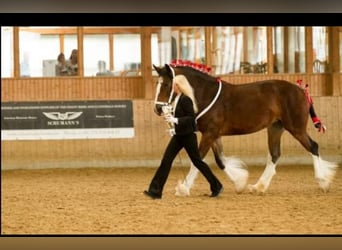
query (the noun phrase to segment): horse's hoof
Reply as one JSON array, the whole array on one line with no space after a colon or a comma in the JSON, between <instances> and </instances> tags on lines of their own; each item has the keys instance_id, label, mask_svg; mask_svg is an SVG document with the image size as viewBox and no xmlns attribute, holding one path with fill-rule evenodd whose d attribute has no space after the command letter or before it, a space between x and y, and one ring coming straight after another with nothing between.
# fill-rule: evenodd
<instances>
[{"instance_id":1,"label":"horse's hoof","mask_svg":"<svg viewBox=\"0 0 342 250\"><path fill-rule=\"evenodd\" d=\"M246 188L247 184L247 178L245 178L245 180L239 182L235 182L235 191L237 194L241 194Z\"/></svg>"},{"instance_id":2,"label":"horse's hoof","mask_svg":"<svg viewBox=\"0 0 342 250\"><path fill-rule=\"evenodd\" d=\"M187 192L181 191L177 189L176 190L175 194L176 196L185 197L191 195Z\"/></svg>"},{"instance_id":3,"label":"horse's hoof","mask_svg":"<svg viewBox=\"0 0 342 250\"><path fill-rule=\"evenodd\" d=\"M247 187L249 193L255 193L257 191L255 185L249 184Z\"/></svg>"},{"instance_id":4,"label":"horse's hoof","mask_svg":"<svg viewBox=\"0 0 342 250\"><path fill-rule=\"evenodd\" d=\"M265 194L265 190L263 190L259 187L261 186L256 184L254 185L249 184L248 186L248 190L250 194L251 193L259 195L263 195Z\"/></svg>"},{"instance_id":5,"label":"horse's hoof","mask_svg":"<svg viewBox=\"0 0 342 250\"><path fill-rule=\"evenodd\" d=\"M235 189L235 192L238 194L244 193L242 192L246 189L242 188L244 189Z\"/></svg>"},{"instance_id":6,"label":"horse's hoof","mask_svg":"<svg viewBox=\"0 0 342 250\"><path fill-rule=\"evenodd\" d=\"M190 191L188 187L180 181L179 181L177 186L175 188L176 192L175 193L176 196L190 196Z\"/></svg>"},{"instance_id":7,"label":"horse's hoof","mask_svg":"<svg viewBox=\"0 0 342 250\"><path fill-rule=\"evenodd\" d=\"M318 182L320 189L323 193L327 193L329 191L330 183L329 181L321 179L318 179Z\"/></svg>"},{"instance_id":8,"label":"horse's hoof","mask_svg":"<svg viewBox=\"0 0 342 250\"><path fill-rule=\"evenodd\" d=\"M330 181L329 181L322 179L317 179L320 189L325 193L329 191Z\"/></svg>"},{"instance_id":9,"label":"horse's hoof","mask_svg":"<svg viewBox=\"0 0 342 250\"><path fill-rule=\"evenodd\" d=\"M241 194L246 188L246 185L242 186L240 186L236 187L238 186L235 187L235 191L237 194Z\"/></svg>"}]
</instances>

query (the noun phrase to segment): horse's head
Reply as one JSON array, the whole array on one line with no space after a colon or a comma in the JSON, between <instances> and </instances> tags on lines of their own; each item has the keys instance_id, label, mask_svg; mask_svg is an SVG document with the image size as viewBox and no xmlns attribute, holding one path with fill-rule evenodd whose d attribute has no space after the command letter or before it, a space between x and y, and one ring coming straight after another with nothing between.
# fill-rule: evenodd
<instances>
[{"instance_id":1,"label":"horse's head","mask_svg":"<svg viewBox=\"0 0 342 250\"><path fill-rule=\"evenodd\" d=\"M175 96L173 90L172 85L172 81L175 75L174 69L169 65L167 64L166 63L164 67L158 67L154 65L153 66L156 71L157 71L158 75L158 79L156 89L154 104L154 112L158 115L160 116L163 112L162 107L170 105Z\"/></svg>"}]
</instances>

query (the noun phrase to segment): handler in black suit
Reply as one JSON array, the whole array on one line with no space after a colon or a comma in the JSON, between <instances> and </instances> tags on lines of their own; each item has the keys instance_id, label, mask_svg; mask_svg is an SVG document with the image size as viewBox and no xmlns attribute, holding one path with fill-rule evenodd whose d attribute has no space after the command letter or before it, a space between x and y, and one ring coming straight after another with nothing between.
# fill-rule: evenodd
<instances>
[{"instance_id":1,"label":"handler in black suit","mask_svg":"<svg viewBox=\"0 0 342 250\"><path fill-rule=\"evenodd\" d=\"M175 99L175 115L173 116L170 114L164 115L167 122L174 124L174 129L171 129L171 134L173 135L167 147L162 159L161 163L154 176L150 184L148 191L144 191L144 194L154 199L161 199L164 185L167 180L173 161L181 149L184 147L192 162L204 176L210 184L211 193L210 197L216 197L224 190L222 185L212 172L207 164L201 159L198 148L197 137L195 133L196 129L195 114L197 111L197 105L194 97L193 90L188 81L184 75L176 75L173 81L173 90L177 95Z\"/></svg>"}]
</instances>

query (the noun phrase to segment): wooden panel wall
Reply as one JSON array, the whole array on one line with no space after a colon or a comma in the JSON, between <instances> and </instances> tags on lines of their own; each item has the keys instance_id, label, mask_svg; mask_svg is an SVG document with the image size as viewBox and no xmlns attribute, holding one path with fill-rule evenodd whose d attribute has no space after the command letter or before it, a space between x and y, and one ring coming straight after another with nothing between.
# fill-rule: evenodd
<instances>
[{"instance_id":1,"label":"wooden panel wall","mask_svg":"<svg viewBox=\"0 0 342 250\"><path fill-rule=\"evenodd\" d=\"M57 168L64 167L68 168L83 167L123 167L158 166L166 145L169 139L164 120L153 113L153 100L133 100L135 137L131 139L55 140L29 141L1 141L1 156L2 169L10 169L27 168L31 169L44 168ZM323 134L317 132L309 120L308 130L312 138L319 143L321 154L323 158L336 160L342 163L342 132L342 97L314 97L315 107L318 115L327 127L327 132ZM267 144L266 131L264 130L253 134L240 136L223 137L224 151L227 156L234 155L240 157L249 164L264 164L267 153ZM282 138L282 161L299 161L311 163L311 157L294 138L286 132ZM188 167L188 158L183 149L180 155L176 158L174 164ZM211 165L214 161L210 151L206 159Z\"/></svg>"},{"instance_id":2,"label":"wooden panel wall","mask_svg":"<svg viewBox=\"0 0 342 250\"><path fill-rule=\"evenodd\" d=\"M158 80L154 76L152 81L147 83L143 81L143 77L94 77L82 78L74 77L56 78L52 78L3 78L1 84L1 98L2 102L11 101L41 101L64 100L90 100L123 99L138 99L145 98L145 94L146 89L152 89L153 93L149 99L152 99L154 94L154 83ZM234 84L239 84L267 79L280 79L287 80L291 82L295 82L300 79L309 84L309 91L312 96L323 96L330 95L341 96L341 84L332 84L331 75L327 74L279 74L269 75L257 74L249 75L228 75L220 76L222 79ZM342 83L342 74L336 74L334 77L334 82Z\"/></svg>"},{"instance_id":3,"label":"wooden panel wall","mask_svg":"<svg viewBox=\"0 0 342 250\"><path fill-rule=\"evenodd\" d=\"M142 77L91 77L87 78L71 77L63 78L38 78L2 79L1 94L2 102L11 101L93 100L99 100L130 99L134 100L134 115L135 137L131 139L72 140L20 141L2 141L2 169L21 168L74 167L119 166L157 166L169 138L164 121L153 113L153 101L145 99L146 84L154 89L155 76L151 83L144 83ZM309 130L313 138L318 141L323 154L334 156L341 160L342 124L342 95L326 97L331 93L331 82L328 74L291 74L257 75L245 75L232 75L220 76L225 80L234 84L239 84L266 79L283 79L294 82L300 79L309 84L309 90L314 99L316 111L322 120L326 123L328 130L325 135L319 134L310 123ZM245 157L245 160L253 162L260 161L264 162L267 153L266 136L265 130L251 135L229 137L223 138L226 155L235 155ZM303 157L309 156L300 145L286 132L283 137L283 155ZM175 164L185 164L189 161L186 155L182 150L180 156L176 158ZM342 74L335 74L335 79L342 83ZM212 161L212 152L207 155L208 161ZM340 88L340 84L334 87L334 94Z\"/></svg>"},{"instance_id":4,"label":"wooden panel wall","mask_svg":"<svg viewBox=\"0 0 342 250\"><path fill-rule=\"evenodd\" d=\"M11 101L42 101L65 100L85 100L126 99L143 98L144 96L145 87L142 82L142 77L90 77L86 78L74 77L67 77L63 78L54 77L50 78L22 78L18 79L14 78L8 78L2 79L1 88L1 98L2 102Z\"/></svg>"}]
</instances>

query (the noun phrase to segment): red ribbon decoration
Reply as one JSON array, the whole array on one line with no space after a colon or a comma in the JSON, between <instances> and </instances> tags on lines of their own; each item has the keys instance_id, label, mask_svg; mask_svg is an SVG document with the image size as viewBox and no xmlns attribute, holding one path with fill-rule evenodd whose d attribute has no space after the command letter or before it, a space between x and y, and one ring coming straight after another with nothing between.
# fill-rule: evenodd
<instances>
[{"instance_id":1,"label":"red ribbon decoration","mask_svg":"<svg viewBox=\"0 0 342 250\"><path fill-rule=\"evenodd\" d=\"M307 101L309 106L313 105L313 101L308 91L308 84L303 84L303 81L301 79L296 81L298 86L302 88L303 89L306 96ZM318 130L318 132L322 132L325 133L326 129L326 127L317 116L315 116L311 118L314 125Z\"/></svg>"},{"instance_id":2,"label":"red ribbon decoration","mask_svg":"<svg viewBox=\"0 0 342 250\"><path fill-rule=\"evenodd\" d=\"M175 59L171 61L170 65L174 67L181 66L185 66L190 67L194 69L207 74L211 71L211 67L209 67L204 64L197 63L186 60L179 59Z\"/></svg>"}]
</instances>

